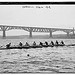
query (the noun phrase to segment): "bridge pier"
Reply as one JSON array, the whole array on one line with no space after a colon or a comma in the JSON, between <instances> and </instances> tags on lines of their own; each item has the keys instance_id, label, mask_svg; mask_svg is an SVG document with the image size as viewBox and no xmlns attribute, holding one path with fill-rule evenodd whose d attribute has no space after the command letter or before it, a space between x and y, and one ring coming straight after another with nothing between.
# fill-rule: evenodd
<instances>
[{"instance_id":1,"label":"bridge pier","mask_svg":"<svg viewBox=\"0 0 75 75\"><path fill-rule=\"evenodd\" d=\"M31 39L32 35L32 31L28 32L30 33L29 36Z\"/></svg>"},{"instance_id":2,"label":"bridge pier","mask_svg":"<svg viewBox=\"0 0 75 75\"><path fill-rule=\"evenodd\" d=\"M6 34L4 29L3 32L3 38L6 37Z\"/></svg>"},{"instance_id":3,"label":"bridge pier","mask_svg":"<svg viewBox=\"0 0 75 75\"><path fill-rule=\"evenodd\" d=\"M73 28L73 36L74 34L74 26Z\"/></svg>"},{"instance_id":4,"label":"bridge pier","mask_svg":"<svg viewBox=\"0 0 75 75\"><path fill-rule=\"evenodd\" d=\"M67 37L69 37L69 32L67 32Z\"/></svg>"},{"instance_id":5,"label":"bridge pier","mask_svg":"<svg viewBox=\"0 0 75 75\"><path fill-rule=\"evenodd\" d=\"M52 37L52 31L50 31L50 37Z\"/></svg>"}]
</instances>

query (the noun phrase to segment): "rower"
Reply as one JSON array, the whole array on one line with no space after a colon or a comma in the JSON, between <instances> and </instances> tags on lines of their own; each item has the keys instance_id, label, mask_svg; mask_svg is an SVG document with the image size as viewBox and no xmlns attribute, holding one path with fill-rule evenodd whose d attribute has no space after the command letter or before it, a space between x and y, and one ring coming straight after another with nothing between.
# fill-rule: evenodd
<instances>
[{"instance_id":1,"label":"rower","mask_svg":"<svg viewBox=\"0 0 75 75\"><path fill-rule=\"evenodd\" d=\"M52 41L51 40L51 45L55 46L54 45L54 42Z\"/></svg>"},{"instance_id":2,"label":"rower","mask_svg":"<svg viewBox=\"0 0 75 75\"><path fill-rule=\"evenodd\" d=\"M61 44L64 45L64 43L65 42L61 41Z\"/></svg>"},{"instance_id":3,"label":"rower","mask_svg":"<svg viewBox=\"0 0 75 75\"><path fill-rule=\"evenodd\" d=\"M43 45L43 43L41 41L39 45Z\"/></svg>"},{"instance_id":4,"label":"rower","mask_svg":"<svg viewBox=\"0 0 75 75\"><path fill-rule=\"evenodd\" d=\"M10 48L11 43L10 43L6 45L6 48Z\"/></svg>"},{"instance_id":5,"label":"rower","mask_svg":"<svg viewBox=\"0 0 75 75\"><path fill-rule=\"evenodd\" d=\"M36 45L35 40L33 44L35 46Z\"/></svg>"},{"instance_id":6,"label":"rower","mask_svg":"<svg viewBox=\"0 0 75 75\"><path fill-rule=\"evenodd\" d=\"M57 40L56 39L56 43L54 44L58 45L59 44Z\"/></svg>"},{"instance_id":7,"label":"rower","mask_svg":"<svg viewBox=\"0 0 75 75\"><path fill-rule=\"evenodd\" d=\"M25 46L29 46L30 45L26 42Z\"/></svg>"},{"instance_id":8,"label":"rower","mask_svg":"<svg viewBox=\"0 0 75 75\"><path fill-rule=\"evenodd\" d=\"M20 46L24 45L20 42L19 45Z\"/></svg>"},{"instance_id":9,"label":"rower","mask_svg":"<svg viewBox=\"0 0 75 75\"><path fill-rule=\"evenodd\" d=\"M48 43L49 42L45 41L45 44L48 45Z\"/></svg>"}]
</instances>

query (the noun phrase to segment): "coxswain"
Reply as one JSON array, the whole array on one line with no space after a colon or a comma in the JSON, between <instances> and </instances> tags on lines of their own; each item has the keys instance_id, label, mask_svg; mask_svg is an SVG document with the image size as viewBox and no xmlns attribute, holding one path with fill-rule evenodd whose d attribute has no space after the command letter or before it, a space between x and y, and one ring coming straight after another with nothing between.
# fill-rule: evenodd
<instances>
[{"instance_id":1,"label":"coxswain","mask_svg":"<svg viewBox=\"0 0 75 75\"><path fill-rule=\"evenodd\" d=\"M33 44L35 46L36 45L35 40Z\"/></svg>"},{"instance_id":2,"label":"coxswain","mask_svg":"<svg viewBox=\"0 0 75 75\"><path fill-rule=\"evenodd\" d=\"M20 42L19 45L20 46L24 45Z\"/></svg>"},{"instance_id":3,"label":"coxswain","mask_svg":"<svg viewBox=\"0 0 75 75\"><path fill-rule=\"evenodd\" d=\"M11 43L10 43L6 45L7 50L9 48L10 48Z\"/></svg>"},{"instance_id":4,"label":"coxswain","mask_svg":"<svg viewBox=\"0 0 75 75\"><path fill-rule=\"evenodd\" d=\"M48 43L49 42L45 41L45 44L48 45Z\"/></svg>"}]
</instances>

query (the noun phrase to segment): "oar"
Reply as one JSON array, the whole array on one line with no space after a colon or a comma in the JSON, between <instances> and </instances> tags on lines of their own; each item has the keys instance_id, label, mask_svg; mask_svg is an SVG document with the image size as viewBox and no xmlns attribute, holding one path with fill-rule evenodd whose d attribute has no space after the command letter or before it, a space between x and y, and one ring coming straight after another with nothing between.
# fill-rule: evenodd
<instances>
[{"instance_id":1,"label":"oar","mask_svg":"<svg viewBox=\"0 0 75 75\"><path fill-rule=\"evenodd\" d=\"M75 44L68 44L70 45L65 45L68 46L75 46Z\"/></svg>"}]
</instances>

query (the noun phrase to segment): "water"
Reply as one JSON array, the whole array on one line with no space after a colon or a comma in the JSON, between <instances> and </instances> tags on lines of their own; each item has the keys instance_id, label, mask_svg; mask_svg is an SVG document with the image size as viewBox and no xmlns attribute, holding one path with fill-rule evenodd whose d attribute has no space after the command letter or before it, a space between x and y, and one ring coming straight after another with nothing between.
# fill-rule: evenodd
<instances>
[{"instance_id":1,"label":"water","mask_svg":"<svg viewBox=\"0 0 75 75\"><path fill-rule=\"evenodd\" d=\"M74 73L75 71L75 49L74 45L73 47L68 47L64 46L66 47L55 47L51 48L51 47L46 48L30 49L13 49L11 50L12 49L6 50L0 50L0 73ZM34 40L35 41L37 42L35 43L39 44L40 41L44 43L46 40L49 44L51 40L53 40L55 42L56 40L60 41L62 40L66 43L64 44L68 44L75 43L75 39L4 39L0 39L0 45L4 47L5 47L6 44L10 42L11 42L13 46L14 44L16 45L21 41L24 45L26 41L27 42L30 44L32 44ZM29 56L26 55L30 54L29 55Z\"/></svg>"}]
</instances>

